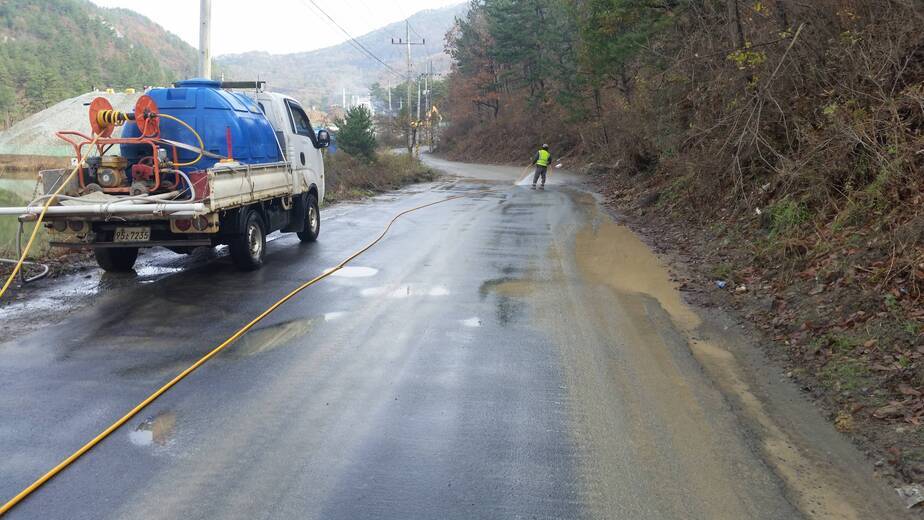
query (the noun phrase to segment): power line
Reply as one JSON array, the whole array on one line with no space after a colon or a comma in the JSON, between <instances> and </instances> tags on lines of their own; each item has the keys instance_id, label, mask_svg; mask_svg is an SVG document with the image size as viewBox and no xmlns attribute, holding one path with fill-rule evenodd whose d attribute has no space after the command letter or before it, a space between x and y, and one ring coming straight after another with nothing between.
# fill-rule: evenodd
<instances>
[{"instance_id":1,"label":"power line","mask_svg":"<svg viewBox=\"0 0 924 520\"><path fill-rule=\"evenodd\" d=\"M414 26L409 24L411 32L413 32L417 37L423 39L421 40L425 40L425 39L414 27Z\"/></svg>"},{"instance_id":2,"label":"power line","mask_svg":"<svg viewBox=\"0 0 924 520\"><path fill-rule=\"evenodd\" d=\"M379 63L393 74L400 78L404 76L397 71L377 56L355 38L335 20L327 13L313 0L306 0L316 9L335 26L348 37L350 43L358 50ZM301 0L302 3L307 6L305 0Z\"/></svg>"},{"instance_id":3,"label":"power line","mask_svg":"<svg viewBox=\"0 0 924 520\"><path fill-rule=\"evenodd\" d=\"M344 0L344 2L350 5L350 9L351 17L357 17L367 24L367 26L373 28L377 27L378 23L373 21L368 17L368 13L374 12L363 0L359 0L359 7L353 6L353 0Z\"/></svg>"},{"instance_id":4,"label":"power line","mask_svg":"<svg viewBox=\"0 0 924 520\"><path fill-rule=\"evenodd\" d=\"M358 50L379 63L380 64L398 77L402 77L402 75L373 53L371 51L355 38L325 11L313 0L306 0L343 33L348 37L348 41ZM301 0L304 5L305 0Z\"/></svg>"}]
</instances>

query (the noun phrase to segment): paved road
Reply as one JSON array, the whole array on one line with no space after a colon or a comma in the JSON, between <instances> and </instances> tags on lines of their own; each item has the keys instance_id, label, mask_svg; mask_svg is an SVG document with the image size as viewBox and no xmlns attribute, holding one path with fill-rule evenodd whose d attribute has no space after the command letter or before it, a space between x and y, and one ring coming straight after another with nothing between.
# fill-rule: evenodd
<instances>
[{"instance_id":1,"label":"paved road","mask_svg":"<svg viewBox=\"0 0 924 520\"><path fill-rule=\"evenodd\" d=\"M801 509L818 518L884 518L893 512L874 484L847 495L837 482L828 486L807 459L786 467L787 442L778 447L766 431L749 428L743 413L705 371L686 338L697 314L682 303L662 266L639 240L604 213L591 195L570 185L580 178L555 170L545 192L512 185L524 172L518 168L459 165L431 159L432 164L468 178L419 186L363 203L327 210L319 243L305 246L286 235L270 243L266 268L254 273L237 273L222 255L178 271L165 254L148 257L169 266L166 273L98 293L93 306L0 346L0 500L11 496L302 280L316 275L368 241L392 215L403 209L456 194L493 190L426 209L399 222L385 241L332 278L312 287L178 386L14 510L8 518L242 518L402 519L439 518L789 519L802 517ZM821 482L801 490L799 474Z\"/></svg>"}]
</instances>

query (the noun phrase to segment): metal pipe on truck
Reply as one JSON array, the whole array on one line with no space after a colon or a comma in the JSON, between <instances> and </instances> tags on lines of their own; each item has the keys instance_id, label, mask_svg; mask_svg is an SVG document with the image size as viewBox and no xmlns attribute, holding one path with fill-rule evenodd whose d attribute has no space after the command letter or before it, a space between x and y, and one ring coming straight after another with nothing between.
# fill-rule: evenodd
<instances>
[{"instance_id":1,"label":"metal pipe on truck","mask_svg":"<svg viewBox=\"0 0 924 520\"><path fill-rule=\"evenodd\" d=\"M73 216L130 215L142 216L147 215L172 215L182 212L190 212L194 214L207 212L206 205L202 203L190 203L186 204L180 203L163 204L159 203L141 204L93 204L66 206L51 206L47 208L46 215ZM31 207L0 207L0 215L39 215L42 211L41 205Z\"/></svg>"}]
</instances>

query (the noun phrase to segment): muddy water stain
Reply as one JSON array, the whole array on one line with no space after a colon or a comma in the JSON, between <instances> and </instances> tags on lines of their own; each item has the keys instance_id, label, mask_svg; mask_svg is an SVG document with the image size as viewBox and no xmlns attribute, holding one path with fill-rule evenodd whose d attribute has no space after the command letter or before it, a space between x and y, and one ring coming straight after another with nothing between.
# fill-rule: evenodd
<instances>
[{"instance_id":1,"label":"muddy water stain","mask_svg":"<svg viewBox=\"0 0 924 520\"><path fill-rule=\"evenodd\" d=\"M580 201L594 207L588 213L590 222L577 233L575 240L575 262L579 271L588 281L606 285L623 295L643 295L653 298L668 315L678 332L685 336L694 357L723 392L740 403L743 414L757 425L764 459L797 495L795 500L810 518L852 519L860 516L840 485L827 476L824 468L797 448L798 444L768 412L762 401L752 391L742 367L730 350L722 345L721 338L692 339L707 336L700 330L704 322L683 300L664 263L628 228L614 222L592 201ZM660 348L649 348L648 352L658 369L651 373L670 374L670 360ZM640 308L635 310L630 307L625 309L629 321L622 330L630 329L631 325L649 322L650 312ZM664 391L670 391L671 386L682 386L682 380L675 373L668 381L650 376L645 386L662 386ZM692 422L677 430L686 432L688 442L693 442L697 435L690 435ZM674 416L677 427L683 423L683 414L678 411ZM627 342L630 347L635 341Z\"/></svg>"},{"instance_id":2,"label":"muddy water stain","mask_svg":"<svg viewBox=\"0 0 924 520\"><path fill-rule=\"evenodd\" d=\"M528 296L535 291L535 282L529 279L522 279L510 277L503 277L501 278L487 280L480 285L479 293L483 299L489 294L495 294L506 297L521 298Z\"/></svg>"},{"instance_id":3,"label":"muddy water stain","mask_svg":"<svg viewBox=\"0 0 924 520\"><path fill-rule=\"evenodd\" d=\"M498 322L501 326L507 326L520 320L522 316L526 298L535 292L535 282L529 279L518 279L510 277L503 277L484 281L478 290L482 301L489 295L494 295L496 303L495 315Z\"/></svg>"},{"instance_id":4,"label":"muddy water stain","mask_svg":"<svg viewBox=\"0 0 924 520\"><path fill-rule=\"evenodd\" d=\"M132 444L139 446L150 446L152 445L163 446L167 445L174 436L176 425L176 413L168 411L163 411L152 417L149 417L143 421L133 430L129 432L129 439Z\"/></svg>"},{"instance_id":5,"label":"muddy water stain","mask_svg":"<svg viewBox=\"0 0 924 520\"><path fill-rule=\"evenodd\" d=\"M684 303L663 262L628 228L613 221L597 210L592 222L576 234L575 251L578 268L591 280L606 284L623 293L643 293L655 298L668 313L684 328L691 329L699 327L701 319Z\"/></svg>"},{"instance_id":6,"label":"muddy water stain","mask_svg":"<svg viewBox=\"0 0 924 520\"><path fill-rule=\"evenodd\" d=\"M760 426L763 450L779 474L792 488L800 491L802 507L811 511L811 518L826 519L857 519L861 517L858 511L849 503L845 501L835 485L825 475L825 470L801 453L798 446L768 412L764 404L752 391L750 386L745 382L741 367L731 352L711 341L698 340L690 342L694 356L713 378L725 393L736 396L746 415Z\"/></svg>"},{"instance_id":7,"label":"muddy water stain","mask_svg":"<svg viewBox=\"0 0 924 520\"><path fill-rule=\"evenodd\" d=\"M233 348L230 354L237 357L250 356L269 351L289 343L307 334L313 328L313 318L287 321L263 328L250 331L241 338Z\"/></svg>"}]
</instances>

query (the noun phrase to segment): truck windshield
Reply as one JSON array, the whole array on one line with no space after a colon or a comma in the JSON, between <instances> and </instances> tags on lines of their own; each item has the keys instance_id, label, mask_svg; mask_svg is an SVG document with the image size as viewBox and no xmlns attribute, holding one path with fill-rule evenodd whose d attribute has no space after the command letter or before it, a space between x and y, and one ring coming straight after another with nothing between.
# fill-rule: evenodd
<instances>
[{"instance_id":1,"label":"truck windshield","mask_svg":"<svg viewBox=\"0 0 924 520\"><path fill-rule=\"evenodd\" d=\"M308 117L302 108L294 102L286 100L290 111L293 130L296 134L310 137L314 137L311 124Z\"/></svg>"}]
</instances>

